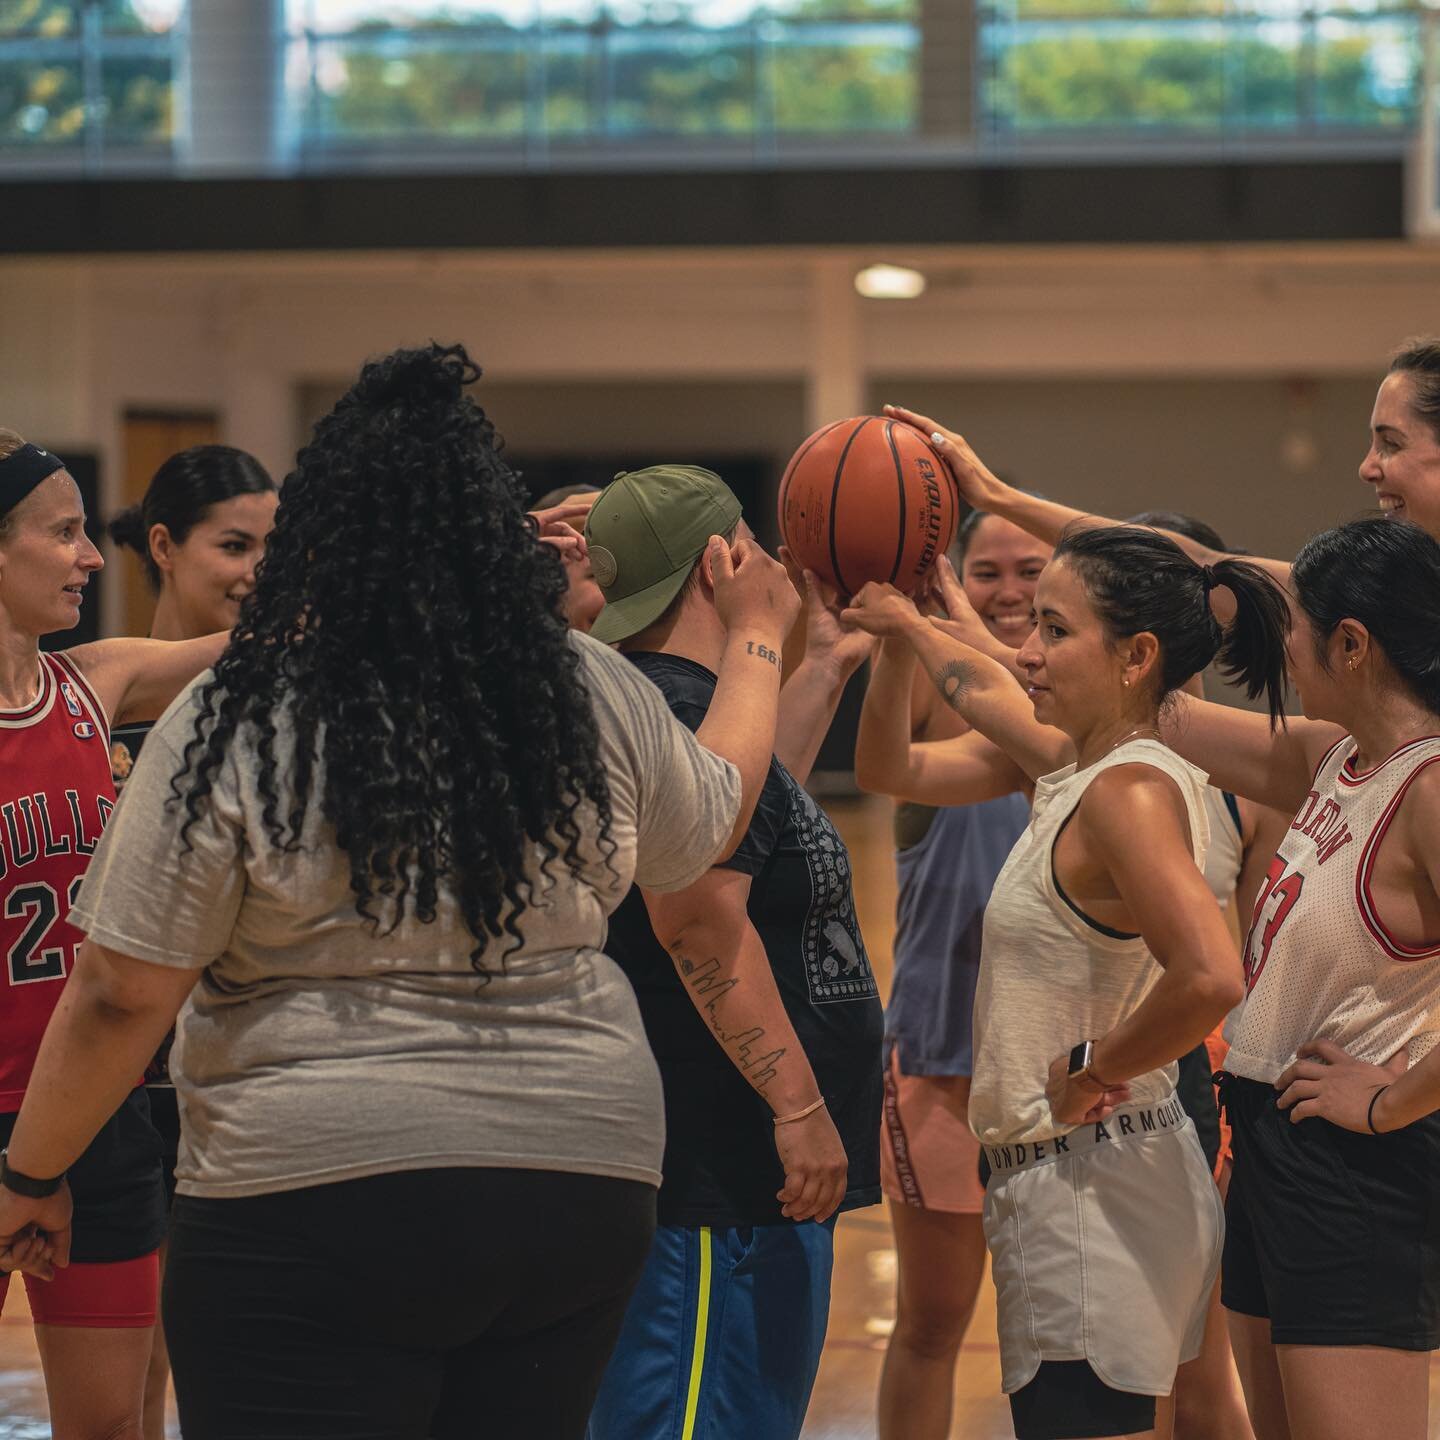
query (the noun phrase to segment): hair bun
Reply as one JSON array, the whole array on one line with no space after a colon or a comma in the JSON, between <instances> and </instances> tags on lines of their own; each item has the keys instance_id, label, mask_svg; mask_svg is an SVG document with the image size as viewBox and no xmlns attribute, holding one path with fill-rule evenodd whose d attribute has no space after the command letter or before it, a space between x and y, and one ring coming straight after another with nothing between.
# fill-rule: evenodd
<instances>
[{"instance_id":1,"label":"hair bun","mask_svg":"<svg viewBox=\"0 0 1440 1440\"><path fill-rule=\"evenodd\" d=\"M148 528L144 521L142 505L134 504L116 514L107 525L107 532L114 543L133 550L144 558L148 553Z\"/></svg>"},{"instance_id":2,"label":"hair bun","mask_svg":"<svg viewBox=\"0 0 1440 1440\"><path fill-rule=\"evenodd\" d=\"M352 392L353 399L365 407L379 409L397 402L423 405L428 403L453 404L467 387L480 379L481 371L461 344L445 346L432 342L426 347L396 350L382 359L366 363Z\"/></svg>"}]
</instances>

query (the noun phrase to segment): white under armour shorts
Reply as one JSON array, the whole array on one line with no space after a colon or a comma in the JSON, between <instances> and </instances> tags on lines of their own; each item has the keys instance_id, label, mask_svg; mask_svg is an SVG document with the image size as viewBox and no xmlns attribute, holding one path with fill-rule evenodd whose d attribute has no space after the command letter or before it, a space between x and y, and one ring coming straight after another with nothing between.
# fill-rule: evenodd
<instances>
[{"instance_id":1,"label":"white under armour shorts","mask_svg":"<svg viewBox=\"0 0 1440 1440\"><path fill-rule=\"evenodd\" d=\"M1219 1265L1224 1233L1223 1205L1190 1120L1173 1094L1162 1101L1120 1108L1101 1124L1086 1124L1065 1136L1041 1143L984 1147L991 1172L982 1214L996 1288L1003 1391L1011 1395L1032 1380L1043 1361L1087 1360L1103 1383L1117 1390L1162 1397L1171 1391L1177 1366L1200 1353L1207 1305Z\"/></svg>"}]
</instances>

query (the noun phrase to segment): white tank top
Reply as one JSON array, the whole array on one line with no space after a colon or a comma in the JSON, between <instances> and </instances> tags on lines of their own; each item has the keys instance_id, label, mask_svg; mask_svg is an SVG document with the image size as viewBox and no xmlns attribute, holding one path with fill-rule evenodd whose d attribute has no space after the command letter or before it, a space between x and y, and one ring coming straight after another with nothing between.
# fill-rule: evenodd
<instances>
[{"instance_id":1,"label":"white tank top","mask_svg":"<svg viewBox=\"0 0 1440 1440\"><path fill-rule=\"evenodd\" d=\"M1424 768L1440 760L1440 736L1412 741L1370 771L1358 774L1354 768L1355 742L1347 736L1327 753L1260 889L1244 951L1247 996L1226 1027L1231 1047L1225 1068L1242 1077L1272 1083L1295 1057L1299 1045L1313 1038L1329 1039L1359 1059L1378 1064L1406 1046L1412 1065L1440 1041L1440 1008L1431 1013L1440 989L1440 942L1415 948L1396 941L1384 928L1369 891L1379 846L1411 783Z\"/></svg>"},{"instance_id":2,"label":"white tank top","mask_svg":"<svg viewBox=\"0 0 1440 1440\"><path fill-rule=\"evenodd\" d=\"M1195 864L1203 865L1209 830L1203 793L1206 776L1157 740L1131 740L1081 772L1072 765L1037 781L1031 819L998 877L986 912L974 1017L974 1064L969 1109L970 1128L986 1146L1041 1141L1077 1128L1054 1121L1045 1092L1050 1061L1082 1040L1103 1037L1138 1006L1162 972L1141 938L1122 938L1100 930L1073 907L1055 885L1053 846L1095 776L1118 764L1145 763L1166 773L1179 785L1188 813ZM1178 1068L1173 1064L1132 1079L1130 1088L1137 1105L1165 1098L1173 1089Z\"/></svg>"},{"instance_id":3,"label":"white tank top","mask_svg":"<svg viewBox=\"0 0 1440 1440\"><path fill-rule=\"evenodd\" d=\"M1208 784L1205 790L1205 803L1210 829L1210 843L1205 857L1204 872L1207 884L1223 910L1228 908L1233 898L1244 861L1243 838L1238 820L1224 791Z\"/></svg>"}]
</instances>

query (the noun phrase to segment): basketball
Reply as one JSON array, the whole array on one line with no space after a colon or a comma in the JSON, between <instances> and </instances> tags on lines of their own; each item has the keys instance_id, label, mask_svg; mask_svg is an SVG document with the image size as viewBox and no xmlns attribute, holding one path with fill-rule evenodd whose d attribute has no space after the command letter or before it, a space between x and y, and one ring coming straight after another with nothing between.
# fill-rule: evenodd
<instances>
[{"instance_id":1,"label":"basketball","mask_svg":"<svg viewBox=\"0 0 1440 1440\"><path fill-rule=\"evenodd\" d=\"M911 427L885 417L854 417L825 426L806 439L788 463L779 488L779 521L782 538L799 562L835 586L844 595L852 595L869 581L884 581L910 593L952 543L958 521L959 499L947 468L925 439Z\"/></svg>"}]
</instances>

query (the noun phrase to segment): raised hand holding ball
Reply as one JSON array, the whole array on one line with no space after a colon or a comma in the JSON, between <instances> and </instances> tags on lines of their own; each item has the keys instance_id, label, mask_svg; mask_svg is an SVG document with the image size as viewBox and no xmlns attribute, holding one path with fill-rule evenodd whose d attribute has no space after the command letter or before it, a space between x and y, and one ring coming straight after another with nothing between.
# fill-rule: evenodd
<instances>
[{"instance_id":1,"label":"raised hand holding ball","mask_svg":"<svg viewBox=\"0 0 1440 1440\"><path fill-rule=\"evenodd\" d=\"M886 639L901 639L918 627L922 628L928 623L920 614L913 600L893 586L883 582L869 582L862 587L839 617L842 622L868 634Z\"/></svg>"},{"instance_id":2,"label":"raised hand holding ball","mask_svg":"<svg viewBox=\"0 0 1440 1440\"><path fill-rule=\"evenodd\" d=\"M955 483L946 466L919 431L897 419L870 416L834 422L807 438L787 465L779 490L779 520L784 541L797 560L845 595L856 594L867 582L885 582L909 594L919 585L952 542L958 521L959 503Z\"/></svg>"}]
</instances>

